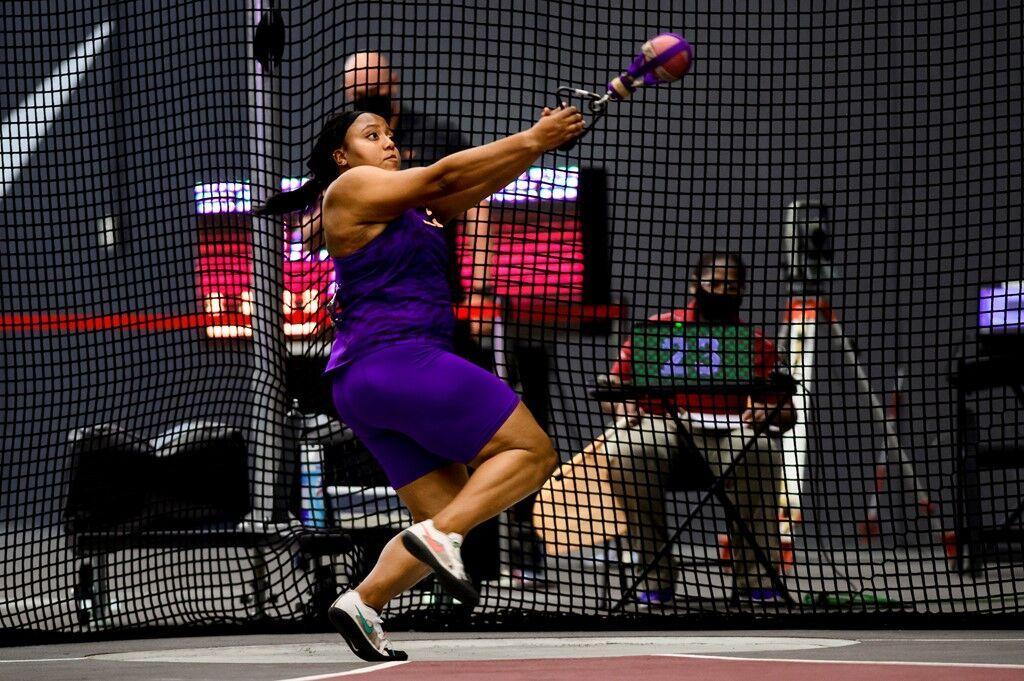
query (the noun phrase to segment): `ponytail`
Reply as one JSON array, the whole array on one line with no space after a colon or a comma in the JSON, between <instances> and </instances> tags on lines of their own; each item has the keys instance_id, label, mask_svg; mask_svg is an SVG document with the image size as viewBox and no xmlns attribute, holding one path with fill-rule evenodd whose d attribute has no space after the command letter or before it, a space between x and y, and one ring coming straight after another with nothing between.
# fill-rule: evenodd
<instances>
[{"instance_id":1,"label":"ponytail","mask_svg":"<svg viewBox=\"0 0 1024 681\"><path fill-rule=\"evenodd\" d=\"M322 191L326 188L317 177L313 177L296 190L278 193L270 197L263 206L254 211L254 215L261 216L275 216L304 210L316 201Z\"/></svg>"},{"instance_id":2,"label":"ponytail","mask_svg":"<svg viewBox=\"0 0 1024 681\"><path fill-rule=\"evenodd\" d=\"M279 215L304 210L317 201L320 195L340 173L333 159L333 152L343 146L346 133L353 122L364 112L351 110L329 114L306 162L311 178L302 186L295 190L276 194L270 197L265 204L253 212L258 216L266 216Z\"/></svg>"}]
</instances>

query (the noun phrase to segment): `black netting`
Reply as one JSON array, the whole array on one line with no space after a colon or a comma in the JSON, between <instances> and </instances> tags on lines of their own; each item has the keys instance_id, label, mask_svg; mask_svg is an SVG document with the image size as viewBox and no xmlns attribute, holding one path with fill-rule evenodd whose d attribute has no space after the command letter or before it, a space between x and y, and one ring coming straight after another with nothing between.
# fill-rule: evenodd
<instances>
[{"instance_id":1,"label":"black netting","mask_svg":"<svg viewBox=\"0 0 1024 681\"><path fill-rule=\"evenodd\" d=\"M161 626L321 621L335 596L365 578L385 544L412 520L363 441L338 419L325 369L334 333L326 310L336 287L331 254L349 253L363 236L324 239L319 205L269 218L252 215L274 192L298 188L308 176L306 158L326 116L362 92L392 89L391 123L406 166L420 166L530 128L561 85L602 94L648 39L671 30L693 45L693 66L678 82L644 86L626 102L572 97L578 107L607 106L591 132L570 151L551 151L512 170L519 177L446 227L456 311L455 351L510 384L549 436L562 465L539 490L470 534L462 552L482 600L470 614L429 578L390 603L388 614L419 622L528 623L539 615L597 626L628 616L672 624L705 614L740 623L768 617L1021 614L1022 389L1021 4L911 1L873 9L833 2L387 2L15 2L4 3L2 108L3 434L0 449L0 626L7 631L106 631ZM441 381L419 389L424 410L389 402L376 408L397 421L423 419L427 404L459 391ZM451 422L478 434L489 417L467 403L465 420ZM715 294L743 291L742 324ZM520 470L546 465L520 452Z\"/></svg>"}]
</instances>

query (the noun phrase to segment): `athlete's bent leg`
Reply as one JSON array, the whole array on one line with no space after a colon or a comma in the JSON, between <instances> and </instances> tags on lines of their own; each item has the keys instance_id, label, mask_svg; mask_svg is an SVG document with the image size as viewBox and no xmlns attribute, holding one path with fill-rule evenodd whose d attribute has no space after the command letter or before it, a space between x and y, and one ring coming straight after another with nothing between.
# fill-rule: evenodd
<instances>
[{"instance_id":1,"label":"athlete's bent leg","mask_svg":"<svg viewBox=\"0 0 1024 681\"><path fill-rule=\"evenodd\" d=\"M474 468L474 473L451 502L433 517L434 527L443 532L464 534L481 523L491 518L538 489L553 473L560 461L547 434L542 430L526 407L521 402L498 431L469 465Z\"/></svg>"},{"instance_id":2,"label":"athlete's bent leg","mask_svg":"<svg viewBox=\"0 0 1024 681\"><path fill-rule=\"evenodd\" d=\"M502 426L470 464L475 468L473 476L466 479L465 467L457 464L432 472L396 490L417 521L432 518L434 527L441 532L465 535L474 527L504 510L540 487L557 467L558 458L546 433L541 429L525 406L520 403ZM383 550L376 566L362 583L356 587L364 602L378 610L393 598L414 585L430 572L430 567L409 553L397 536Z\"/></svg>"},{"instance_id":3,"label":"athlete's bent leg","mask_svg":"<svg viewBox=\"0 0 1024 681\"><path fill-rule=\"evenodd\" d=\"M430 568L410 554L403 546L397 535L383 549L374 568L355 589L360 595L365 603L379 611L393 598L415 585L430 573ZM467 473L464 465L455 463L432 472L396 490L403 502L410 511L415 523L433 517L449 504L466 484Z\"/></svg>"}]
</instances>

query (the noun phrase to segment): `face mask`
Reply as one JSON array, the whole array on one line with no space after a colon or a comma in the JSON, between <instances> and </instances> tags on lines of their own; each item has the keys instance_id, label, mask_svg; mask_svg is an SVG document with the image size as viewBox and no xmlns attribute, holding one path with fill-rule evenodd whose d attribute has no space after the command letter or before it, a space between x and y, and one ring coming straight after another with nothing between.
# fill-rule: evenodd
<instances>
[{"instance_id":1,"label":"face mask","mask_svg":"<svg viewBox=\"0 0 1024 681\"><path fill-rule=\"evenodd\" d=\"M352 102L354 110L367 112L376 114L382 117L385 121L389 121L393 114L392 107L392 99L389 95L371 94L356 99Z\"/></svg>"},{"instance_id":2,"label":"face mask","mask_svg":"<svg viewBox=\"0 0 1024 681\"><path fill-rule=\"evenodd\" d=\"M701 286L697 286L695 294L698 306L704 317L710 320L728 321L734 318L738 313L742 300L739 295L719 294L711 293Z\"/></svg>"}]
</instances>

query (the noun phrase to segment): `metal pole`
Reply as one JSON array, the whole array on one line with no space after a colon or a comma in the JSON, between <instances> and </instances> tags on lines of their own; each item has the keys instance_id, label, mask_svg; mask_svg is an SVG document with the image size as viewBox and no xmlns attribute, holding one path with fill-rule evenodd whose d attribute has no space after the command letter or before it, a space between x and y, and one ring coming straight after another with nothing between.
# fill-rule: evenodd
<instances>
[{"instance_id":1,"label":"metal pole","mask_svg":"<svg viewBox=\"0 0 1024 681\"><path fill-rule=\"evenodd\" d=\"M810 386L813 380L816 338L816 316L820 311L815 300L793 296L787 304L786 317L787 328L782 337L786 343L784 350L787 354L790 371L797 384L797 392L791 397L797 421L791 429L782 435L783 465L783 489L779 505L787 514L780 531L784 537L791 533L791 523L802 520L801 485L806 475L807 457L807 430Z\"/></svg>"},{"instance_id":2,"label":"metal pole","mask_svg":"<svg viewBox=\"0 0 1024 681\"><path fill-rule=\"evenodd\" d=\"M250 385L253 400L250 418L252 514L250 518L256 524L285 521L282 508L275 508L275 492L284 456L284 426L287 403L284 385L284 361L287 351L283 327L283 228L278 218L253 216L253 279L251 321L254 360ZM254 206L261 205L270 194L278 190L282 175L280 165L280 78L275 74L265 74L251 52L247 64L250 123L249 145L251 198ZM267 0L248 0L246 40L252 50L257 24L269 5Z\"/></svg>"},{"instance_id":3,"label":"metal pole","mask_svg":"<svg viewBox=\"0 0 1024 681\"><path fill-rule=\"evenodd\" d=\"M869 378L858 360L857 353L852 341L844 333L841 324L833 317L831 321L831 328L834 338L840 339L843 348L845 364L855 371L860 392L869 396L874 421L883 425L885 429L885 448L879 458L881 465L887 465L893 457L898 461L903 478L910 482L920 516L928 517L933 530L941 537L942 529L934 517L933 511L936 510L927 490L920 482L912 462L904 453L898 434L895 421L887 417L882 401L871 387ZM867 523L878 523L878 483L869 498ZM870 530L870 525L865 525L866 529Z\"/></svg>"},{"instance_id":4,"label":"metal pole","mask_svg":"<svg viewBox=\"0 0 1024 681\"><path fill-rule=\"evenodd\" d=\"M933 530L941 535L941 527L934 517L934 506L925 487L921 485L912 463L904 454L893 420L887 417L881 400L871 388L869 378L858 360L855 347L834 315L827 299L820 298L791 298L786 313L788 327L783 337L788 343L787 349L792 374L800 387L792 399L798 422L783 437L785 486L780 505L787 510L790 522L800 521L801 514L801 485L806 475L806 410L815 359L816 326L819 313L831 332L831 339L838 339L842 346L844 364L856 373L859 393L869 396L873 420L885 428L885 446L880 458L887 465L892 456L898 461L904 478L910 482L921 516L928 517ZM866 522L862 524L861 532L868 538L877 531L877 483L874 492L869 496ZM791 531L790 523L783 523L781 531L784 537Z\"/></svg>"}]
</instances>

